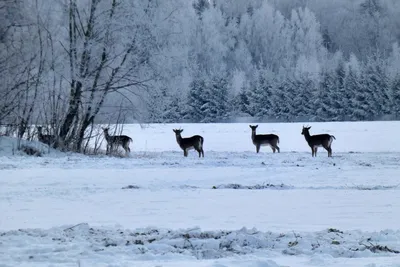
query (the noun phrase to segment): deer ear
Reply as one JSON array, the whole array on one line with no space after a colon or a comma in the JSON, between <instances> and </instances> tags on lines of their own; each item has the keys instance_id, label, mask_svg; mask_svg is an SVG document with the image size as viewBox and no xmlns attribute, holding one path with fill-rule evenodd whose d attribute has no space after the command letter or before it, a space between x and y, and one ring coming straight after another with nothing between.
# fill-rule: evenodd
<instances>
[{"instance_id":1,"label":"deer ear","mask_svg":"<svg viewBox=\"0 0 400 267\"><path fill-rule=\"evenodd\" d=\"M306 129L311 129L311 126L310 126Z\"/></svg>"},{"instance_id":2,"label":"deer ear","mask_svg":"<svg viewBox=\"0 0 400 267\"><path fill-rule=\"evenodd\" d=\"M255 125L255 128L259 127L257 126L259 125Z\"/></svg>"}]
</instances>

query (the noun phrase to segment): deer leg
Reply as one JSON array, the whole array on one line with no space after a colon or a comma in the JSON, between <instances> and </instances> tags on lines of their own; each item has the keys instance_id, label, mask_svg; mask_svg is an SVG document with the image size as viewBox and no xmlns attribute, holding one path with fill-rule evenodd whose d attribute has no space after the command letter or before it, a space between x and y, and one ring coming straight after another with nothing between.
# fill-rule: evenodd
<instances>
[{"instance_id":1,"label":"deer leg","mask_svg":"<svg viewBox=\"0 0 400 267\"><path fill-rule=\"evenodd\" d=\"M330 149L329 145L323 145L324 149L327 150L328 154L328 157L332 156L331 155L331 147Z\"/></svg>"},{"instance_id":2,"label":"deer leg","mask_svg":"<svg viewBox=\"0 0 400 267\"><path fill-rule=\"evenodd\" d=\"M124 147L125 150L127 154L131 152L130 149L129 144L125 144Z\"/></svg>"},{"instance_id":3,"label":"deer leg","mask_svg":"<svg viewBox=\"0 0 400 267\"><path fill-rule=\"evenodd\" d=\"M327 151L328 149L328 157L332 157L332 151L331 147L328 147Z\"/></svg>"},{"instance_id":4,"label":"deer leg","mask_svg":"<svg viewBox=\"0 0 400 267\"><path fill-rule=\"evenodd\" d=\"M260 145L256 145L256 153L259 153L260 147Z\"/></svg>"},{"instance_id":5,"label":"deer leg","mask_svg":"<svg viewBox=\"0 0 400 267\"><path fill-rule=\"evenodd\" d=\"M276 152L276 148L273 146L271 146L271 148L274 154Z\"/></svg>"},{"instance_id":6,"label":"deer leg","mask_svg":"<svg viewBox=\"0 0 400 267\"><path fill-rule=\"evenodd\" d=\"M123 148L124 148L126 156L127 156L129 152L128 153L129 148L124 146Z\"/></svg>"},{"instance_id":7,"label":"deer leg","mask_svg":"<svg viewBox=\"0 0 400 267\"><path fill-rule=\"evenodd\" d=\"M275 146L278 152L279 153L280 153L280 149L277 145Z\"/></svg>"},{"instance_id":8,"label":"deer leg","mask_svg":"<svg viewBox=\"0 0 400 267\"><path fill-rule=\"evenodd\" d=\"M184 149L184 156L187 157L188 156L188 152L187 149Z\"/></svg>"},{"instance_id":9,"label":"deer leg","mask_svg":"<svg viewBox=\"0 0 400 267\"><path fill-rule=\"evenodd\" d=\"M201 155L201 148L197 146L196 148L195 146L195 150L198 152L199 156L200 159Z\"/></svg>"},{"instance_id":10,"label":"deer leg","mask_svg":"<svg viewBox=\"0 0 400 267\"><path fill-rule=\"evenodd\" d=\"M204 159L204 151L202 147L201 150L202 156Z\"/></svg>"},{"instance_id":11,"label":"deer leg","mask_svg":"<svg viewBox=\"0 0 400 267\"><path fill-rule=\"evenodd\" d=\"M312 153L312 157L314 157L314 147L311 147Z\"/></svg>"}]
</instances>

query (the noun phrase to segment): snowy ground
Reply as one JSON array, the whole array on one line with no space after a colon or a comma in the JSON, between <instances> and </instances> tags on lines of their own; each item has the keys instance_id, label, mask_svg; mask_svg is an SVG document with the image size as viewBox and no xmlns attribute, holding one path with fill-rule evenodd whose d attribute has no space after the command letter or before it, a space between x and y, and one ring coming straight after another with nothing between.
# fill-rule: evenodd
<instances>
[{"instance_id":1,"label":"snowy ground","mask_svg":"<svg viewBox=\"0 0 400 267\"><path fill-rule=\"evenodd\" d=\"M329 132L337 137L332 146L334 158L327 158L327 152L320 149L317 158L313 158L301 132L301 124L259 124L259 133L273 132L280 136L282 153L273 154L269 148L262 148L262 153L256 154L250 139L250 130L247 124L163 125L147 125L144 129L137 125L125 126L124 133L134 138L130 158L104 157L88 157L71 154L67 155L43 149L47 154L40 158L24 156L16 152L10 139L0 136L0 192L0 266L197 266L201 267L246 266L262 267L289 266L400 266L400 144L398 140L399 122L370 122L366 123L313 123L311 133ZM184 127L183 135L201 134L205 137L205 159L199 159L193 150L186 159L176 144L172 128Z\"/></svg>"}]
</instances>

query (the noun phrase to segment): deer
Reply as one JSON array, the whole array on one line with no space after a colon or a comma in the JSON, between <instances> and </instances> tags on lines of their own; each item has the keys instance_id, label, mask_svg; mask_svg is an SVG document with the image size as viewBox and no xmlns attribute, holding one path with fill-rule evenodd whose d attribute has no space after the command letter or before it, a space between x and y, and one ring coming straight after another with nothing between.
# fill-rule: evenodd
<instances>
[{"instance_id":1,"label":"deer","mask_svg":"<svg viewBox=\"0 0 400 267\"><path fill-rule=\"evenodd\" d=\"M38 139L39 141L52 147L55 148L58 146L57 142L57 138L55 135L43 134L42 129L44 128L41 126L37 126L38 135Z\"/></svg>"},{"instance_id":2,"label":"deer","mask_svg":"<svg viewBox=\"0 0 400 267\"><path fill-rule=\"evenodd\" d=\"M256 153L259 153L261 145L262 146L270 146L274 154L277 150L279 154L280 153L280 149L277 144L279 144L279 136L274 134L256 134L256 130L258 126L259 125L249 125L250 129L251 127L252 133L251 138L253 143L256 147Z\"/></svg>"},{"instance_id":3,"label":"deer","mask_svg":"<svg viewBox=\"0 0 400 267\"><path fill-rule=\"evenodd\" d=\"M129 136L125 135L109 135L109 128L101 128L103 129L105 138L107 142L107 147L106 152L107 156L114 148L115 147L122 146L125 151L126 154L130 153L129 143L133 141Z\"/></svg>"},{"instance_id":4,"label":"deer","mask_svg":"<svg viewBox=\"0 0 400 267\"><path fill-rule=\"evenodd\" d=\"M176 140L178 144L183 151L184 152L184 156L187 157L188 155L188 151L194 149L198 152L199 156L200 159L201 155L204 159L204 155L203 146L204 139L203 137L199 135L195 135L187 138L182 138L181 134L183 131L183 129L173 129L173 133L174 132L176 136Z\"/></svg>"},{"instance_id":5,"label":"deer","mask_svg":"<svg viewBox=\"0 0 400 267\"><path fill-rule=\"evenodd\" d=\"M334 139L336 140L335 136L328 134L326 134L310 135L309 131L311 127L312 126L306 127L303 126L302 132L301 133L305 138L312 151L312 157L317 156L317 153L318 147L322 147L327 150L328 154L328 157L332 157L332 152L331 145Z\"/></svg>"}]
</instances>

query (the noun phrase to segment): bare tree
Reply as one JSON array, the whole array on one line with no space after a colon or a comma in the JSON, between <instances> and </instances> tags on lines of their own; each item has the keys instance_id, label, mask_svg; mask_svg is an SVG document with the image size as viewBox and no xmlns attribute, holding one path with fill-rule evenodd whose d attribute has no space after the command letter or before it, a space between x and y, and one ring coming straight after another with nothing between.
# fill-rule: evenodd
<instances>
[{"instance_id":1,"label":"bare tree","mask_svg":"<svg viewBox=\"0 0 400 267\"><path fill-rule=\"evenodd\" d=\"M68 51L70 74L70 90L67 111L60 127L59 135L66 145L77 151L81 150L86 131L94 121L109 94L122 89L133 88L141 85L145 82L138 79L134 71L139 66L147 62L134 31L133 37L127 38L123 44L118 46L114 44L115 32L120 25L118 25L118 12L122 12L123 8L117 0L111 1L111 6L107 7L103 0L89 0L90 6L87 18L83 19L83 13L78 7L76 0L69 0L69 30Z\"/></svg>"}]
</instances>

